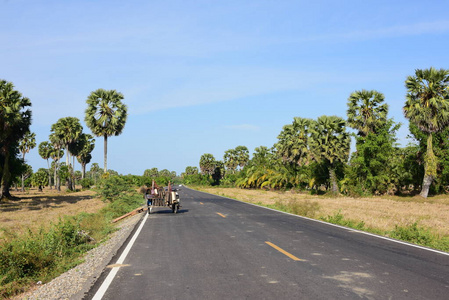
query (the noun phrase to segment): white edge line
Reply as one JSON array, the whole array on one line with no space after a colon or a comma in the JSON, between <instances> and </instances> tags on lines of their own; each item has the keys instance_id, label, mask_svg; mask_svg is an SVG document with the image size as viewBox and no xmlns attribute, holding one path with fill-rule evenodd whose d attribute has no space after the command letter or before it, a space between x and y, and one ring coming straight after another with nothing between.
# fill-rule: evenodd
<instances>
[{"instance_id":1,"label":"white edge line","mask_svg":"<svg viewBox=\"0 0 449 300\"><path fill-rule=\"evenodd\" d=\"M362 234L386 240L393 242L428 251L444 255L449 256L449 253L426 247L422 246L391 238L359 230L331 223L326 222L319 220L293 214L263 206L235 199L201 191L198 191L204 193L220 197L239 202L258 207L277 212L304 219L335 227ZM190 189L196 191L196 190L189 188Z\"/></svg>"},{"instance_id":2,"label":"white edge line","mask_svg":"<svg viewBox=\"0 0 449 300\"><path fill-rule=\"evenodd\" d=\"M93 300L98 300L102 299L102 298L115 277L120 267L114 267L110 272L96 293L92 299ZM124 261L129 252L138 236L144 225L148 217L148 214L145 214L145 216L141 223L139 227L117 261L116 264L122 264Z\"/></svg>"}]
</instances>

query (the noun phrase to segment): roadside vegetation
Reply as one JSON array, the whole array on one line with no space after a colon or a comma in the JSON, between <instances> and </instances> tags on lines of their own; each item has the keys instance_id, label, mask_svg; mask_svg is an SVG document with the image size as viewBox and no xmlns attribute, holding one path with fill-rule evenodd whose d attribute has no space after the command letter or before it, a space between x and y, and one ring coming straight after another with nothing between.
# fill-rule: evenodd
<instances>
[{"instance_id":1,"label":"roadside vegetation","mask_svg":"<svg viewBox=\"0 0 449 300\"><path fill-rule=\"evenodd\" d=\"M82 255L106 240L109 234L116 230L112 220L142 205L143 201L142 197L137 191L137 186L133 185L127 177L111 176L109 178L101 180L95 190L81 191L71 193L54 191L43 193L33 189L26 194L19 193L13 194L20 198L9 202L0 208L2 218L0 228L0 298L7 298L23 292L40 282L45 283L82 262Z\"/></svg>"},{"instance_id":2,"label":"roadside vegetation","mask_svg":"<svg viewBox=\"0 0 449 300\"><path fill-rule=\"evenodd\" d=\"M338 116L321 116L316 119L311 119L298 116L280 130L276 143L270 147L264 146L256 147L250 159L249 150L244 145L225 151L221 161L209 153L202 154L199 161L199 168L188 166L182 175L184 182L190 184L236 187L247 189L288 190L294 189L312 194L327 194L357 197L376 195L401 195L406 197L419 194L423 198L449 192L449 70L431 68L424 70L416 70L414 75L408 76L405 82L406 93L403 109L404 116L410 121L409 126L411 143L405 146L398 145L396 133L403 124L397 123L388 116L389 108L382 93L375 90L356 90L348 96L346 119ZM350 136L355 140L355 149L350 150Z\"/></svg>"}]
</instances>

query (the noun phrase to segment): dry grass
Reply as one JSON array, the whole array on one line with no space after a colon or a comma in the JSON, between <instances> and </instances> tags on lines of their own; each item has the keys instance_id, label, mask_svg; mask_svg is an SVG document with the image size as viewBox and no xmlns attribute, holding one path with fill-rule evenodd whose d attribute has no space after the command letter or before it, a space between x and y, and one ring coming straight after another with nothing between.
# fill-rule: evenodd
<instances>
[{"instance_id":1,"label":"dry grass","mask_svg":"<svg viewBox=\"0 0 449 300\"><path fill-rule=\"evenodd\" d=\"M314 196L306 194L301 194L289 192L275 192L259 190L246 190L235 188L202 188L203 191L236 199L252 203L265 205L269 204L273 204L277 201L304 201L317 202L319 205L319 209L316 215L317 218L332 215L340 211L345 218L353 220L357 222L361 221L365 222L366 226L386 231L395 229L395 225L403 226L410 225L417 221L420 226L429 228L434 232L442 236L449 236L449 197L444 195L424 199L420 197L399 197L393 196L357 198L342 197Z\"/></svg>"},{"instance_id":2,"label":"dry grass","mask_svg":"<svg viewBox=\"0 0 449 300\"><path fill-rule=\"evenodd\" d=\"M48 225L52 222L56 222L62 217L66 215L75 215L82 212L92 213L96 212L106 205L95 195L94 191L85 191L66 193L64 189L60 192L46 188L42 193L35 189L31 189L23 193L11 191L11 194L18 199L0 202L0 228L12 231L18 233ZM4 231L0 229L0 239L2 238Z\"/></svg>"}]
</instances>

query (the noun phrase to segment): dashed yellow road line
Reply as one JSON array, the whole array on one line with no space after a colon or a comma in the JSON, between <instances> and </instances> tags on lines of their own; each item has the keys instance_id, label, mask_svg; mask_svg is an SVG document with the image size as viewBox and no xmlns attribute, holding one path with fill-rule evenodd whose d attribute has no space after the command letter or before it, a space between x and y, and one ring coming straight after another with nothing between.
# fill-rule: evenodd
<instances>
[{"instance_id":1,"label":"dashed yellow road line","mask_svg":"<svg viewBox=\"0 0 449 300\"><path fill-rule=\"evenodd\" d=\"M274 244L270 242L266 241L265 243L270 246L277 250L278 251L282 253L290 258L295 261L301 261L301 259L300 259L288 252L279 247Z\"/></svg>"},{"instance_id":2,"label":"dashed yellow road line","mask_svg":"<svg viewBox=\"0 0 449 300\"><path fill-rule=\"evenodd\" d=\"M201 205L204 205L204 203L200 202Z\"/></svg>"},{"instance_id":3,"label":"dashed yellow road line","mask_svg":"<svg viewBox=\"0 0 449 300\"><path fill-rule=\"evenodd\" d=\"M226 218L226 216L222 214L217 212L218 215L224 218Z\"/></svg>"}]
</instances>

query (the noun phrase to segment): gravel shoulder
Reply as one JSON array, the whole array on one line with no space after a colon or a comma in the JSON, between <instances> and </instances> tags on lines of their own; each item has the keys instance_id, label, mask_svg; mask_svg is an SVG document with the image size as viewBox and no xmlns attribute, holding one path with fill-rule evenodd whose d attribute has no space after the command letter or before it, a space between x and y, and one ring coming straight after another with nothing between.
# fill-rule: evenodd
<instances>
[{"instance_id":1,"label":"gravel shoulder","mask_svg":"<svg viewBox=\"0 0 449 300\"><path fill-rule=\"evenodd\" d=\"M97 247L89 251L84 257L84 262L49 282L43 285L37 287L26 293L13 298L14 300L23 299L31 300L52 299L69 299L71 300L82 299L90 289L106 267L134 229L135 225L142 219L142 213L137 215L127 218L120 222L118 226L119 230L113 233L110 238Z\"/></svg>"}]
</instances>

